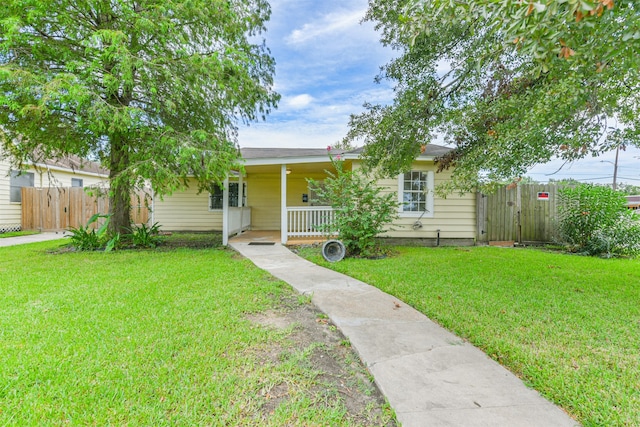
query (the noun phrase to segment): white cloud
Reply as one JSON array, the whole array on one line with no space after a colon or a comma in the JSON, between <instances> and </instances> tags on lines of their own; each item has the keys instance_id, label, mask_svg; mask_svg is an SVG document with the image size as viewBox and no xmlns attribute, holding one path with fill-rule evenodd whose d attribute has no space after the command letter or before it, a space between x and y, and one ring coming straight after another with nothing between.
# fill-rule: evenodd
<instances>
[{"instance_id":1,"label":"white cloud","mask_svg":"<svg viewBox=\"0 0 640 427\"><path fill-rule=\"evenodd\" d=\"M345 136L348 129L349 115L361 112L364 101L385 103L393 100L393 90L385 83L377 86L373 80L381 65L389 61L393 53L390 48L381 47L371 22L360 24L367 7L367 0L271 0L272 16L267 35L267 44L271 49L276 62L275 88L282 96L278 109L271 112L264 123L254 123L249 128L239 128L239 142L242 147L256 146L287 147L313 147L320 148L335 144Z\"/></svg>"},{"instance_id":2,"label":"white cloud","mask_svg":"<svg viewBox=\"0 0 640 427\"><path fill-rule=\"evenodd\" d=\"M240 130L240 147L277 147L300 148L322 148L334 144L342 139L346 131L346 123L333 123L329 124L311 123L292 122L282 125L271 125L265 124L254 126Z\"/></svg>"},{"instance_id":3,"label":"white cloud","mask_svg":"<svg viewBox=\"0 0 640 427\"><path fill-rule=\"evenodd\" d=\"M320 19L316 21L304 24L301 28L293 30L286 39L286 43L296 45L325 36L335 37L336 33L350 32L360 26L360 22L366 12L363 8L358 10L338 12L327 14Z\"/></svg>"},{"instance_id":4,"label":"white cloud","mask_svg":"<svg viewBox=\"0 0 640 427\"><path fill-rule=\"evenodd\" d=\"M312 96L308 94L303 94L295 96L285 99L285 104L290 107L294 109L301 109L306 107L310 105L314 100Z\"/></svg>"}]
</instances>

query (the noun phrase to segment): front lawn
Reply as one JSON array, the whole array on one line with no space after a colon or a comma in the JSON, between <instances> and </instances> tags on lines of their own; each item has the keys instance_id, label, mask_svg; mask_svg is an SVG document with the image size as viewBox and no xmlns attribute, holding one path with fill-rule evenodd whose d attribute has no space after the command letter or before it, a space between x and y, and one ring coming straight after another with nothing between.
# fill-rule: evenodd
<instances>
[{"instance_id":1,"label":"front lawn","mask_svg":"<svg viewBox=\"0 0 640 427\"><path fill-rule=\"evenodd\" d=\"M278 328L279 317L310 303L281 283L231 251L216 249L188 249L81 253L61 251L46 253L61 246L60 241L0 248L0 425L262 425L393 425L392 416L352 352L339 362L348 371L335 378L317 367L320 360L325 366L342 351L351 351L341 337L330 344L306 341L298 324ZM346 396L378 396L365 401L358 412L344 404ZM311 325L328 329L330 325L315 322L315 313Z\"/></svg>"},{"instance_id":2,"label":"front lawn","mask_svg":"<svg viewBox=\"0 0 640 427\"><path fill-rule=\"evenodd\" d=\"M4 238L15 237L32 235L41 233L38 231L29 230L25 230L23 231L16 231L10 232L0 233L0 238Z\"/></svg>"},{"instance_id":3,"label":"front lawn","mask_svg":"<svg viewBox=\"0 0 640 427\"><path fill-rule=\"evenodd\" d=\"M540 250L475 247L471 248L395 248L399 254L382 260L348 259L334 264L325 263L317 249L301 250L302 255L317 263L355 277L399 298L485 351L547 397L561 406L586 426L636 426L640 424L640 260L602 259L548 252Z\"/></svg>"}]
</instances>

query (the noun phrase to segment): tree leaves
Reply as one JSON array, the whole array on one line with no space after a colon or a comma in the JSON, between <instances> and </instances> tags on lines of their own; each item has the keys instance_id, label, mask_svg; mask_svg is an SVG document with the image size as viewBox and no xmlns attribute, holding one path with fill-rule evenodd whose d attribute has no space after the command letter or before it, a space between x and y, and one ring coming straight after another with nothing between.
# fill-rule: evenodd
<instances>
[{"instance_id":1,"label":"tree leaves","mask_svg":"<svg viewBox=\"0 0 640 427\"><path fill-rule=\"evenodd\" d=\"M559 157L569 161L606 151L624 142L638 145L640 137L636 124L640 105L640 66L639 43L621 43L621 36L640 27L640 15L634 2L624 0L583 2L576 0L537 2L515 2L504 0L456 1L435 0L376 0L371 2L367 16L382 32L382 42L397 49L400 55L383 67L378 80L386 79L395 83L395 100L388 106L367 105L364 113L351 118L347 141L364 141L368 163L388 173L406 169L423 145L436 137L454 144L456 148L439 162L440 169L454 167L452 182L460 190L474 190L478 182L513 179L535 164ZM576 22L578 11L584 15Z\"/></svg>"},{"instance_id":2,"label":"tree leaves","mask_svg":"<svg viewBox=\"0 0 640 427\"><path fill-rule=\"evenodd\" d=\"M66 154L93 155L112 171L112 179L127 182L151 182L157 194L169 193L179 187L186 176L194 176L202 181L219 182L237 161L236 137L238 124L263 118L276 104L279 97L273 90L274 61L265 45L249 40L262 32L270 14L269 4L263 0L200 0L176 2L170 0L101 2L68 0L37 2L29 0L9 0L0 11L0 122L5 148L13 153L17 161L26 160L36 154L62 158ZM113 216L112 223L120 223L119 219Z\"/></svg>"}]
</instances>

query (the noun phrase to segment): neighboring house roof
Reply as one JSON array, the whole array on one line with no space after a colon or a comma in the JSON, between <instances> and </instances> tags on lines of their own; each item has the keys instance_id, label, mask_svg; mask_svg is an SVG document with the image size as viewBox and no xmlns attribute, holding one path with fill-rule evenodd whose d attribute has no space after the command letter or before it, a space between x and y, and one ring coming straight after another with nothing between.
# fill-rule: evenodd
<instances>
[{"instance_id":1,"label":"neighboring house roof","mask_svg":"<svg viewBox=\"0 0 640 427\"><path fill-rule=\"evenodd\" d=\"M352 159L358 158L363 153L363 148L359 148L352 150L328 150L325 148L258 148L250 147L248 148L241 148L240 152L246 164L265 164L270 163L274 164L283 163L287 163L283 160L296 162L321 161L326 161L328 153L334 156L339 155ZM418 158L429 159L441 156L452 150L452 148L433 144L427 144L425 150Z\"/></svg>"},{"instance_id":2,"label":"neighboring house roof","mask_svg":"<svg viewBox=\"0 0 640 427\"><path fill-rule=\"evenodd\" d=\"M640 195L628 195L630 196L626 196L627 202L627 204L636 204L640 203Z\"/></svg>"},{"instance_id":3,"label":"neighboring house roof","mask_svg":"<svg viewBox=\"0 0 640 427\"><path fill-rule=\"evenodd\" d=\"M109 170L102 167L99 163L88 160L75 155L69 155L65 157L56 159L41 160L39 159L32 163L28 163L24 164L25 167L31 165L35 167L46 168L54 170L70 171L76 173L90 174L94 175L105 176L109 176ZM10 157L10 155L3 151L0 146L0 161L8 165L12 164Z\"/></svg>"},{"instance_id":4,"label":"neighboring house roof","mask_svg":"<svg viewBox=\"0 0 640 427\"><path fill-rule=\"evenodd\" d=\"M42 163L37 163L38 167L43 164L46 166L61 169L71 170L74 172L78 172L109 176L109 170L102 167L99 163L87 160L74 155L70 155L64 158L52 160L47 160Z\"/></svg>"}]
</instances>

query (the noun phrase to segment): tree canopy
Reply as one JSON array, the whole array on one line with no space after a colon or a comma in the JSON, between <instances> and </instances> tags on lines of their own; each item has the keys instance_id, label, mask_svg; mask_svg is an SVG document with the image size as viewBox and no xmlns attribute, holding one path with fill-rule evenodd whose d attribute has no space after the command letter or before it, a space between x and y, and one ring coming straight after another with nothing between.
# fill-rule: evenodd
<instances>
[{"instance_id":1,"label":"tree canopy","mask_svg":"<svg viewBox=\"0 0 640 427\"><path fill-rule=\"evenodd\" d=\"M543 1L481 0L477 1L421 0L371 0L366 18L375 22L382 35L382 43L398 50L399 56L383 67L378 79L387 79L395 83L395 99L391 105L366 105L366 112L351 118L347 141L365 140L365 155L371 164L388 173L406 169L425 144L438 136L456 148L438 162L440 168L454 167L451 186L461 190L473 190L479 182L499 181L523 175L531 166L558 157L569 161L607 151L622 144L639 145L640 135L637 126L640 86L640 12L635 2L619 0L580 1L576 0Z\"/></svg>"},{"instance_id":2,"label":"tree canopy","mask_svg":"<svg viewBox=\"0 0 640 427\"><path fill-rule=\"evenodd\" d=\"M166 194L186 184L188 176L197 177L202 189L223 179L231 167L238 163L237 125L263 118L275 106L279 97L272 89L275 63L263 41L258 38L270 16L270 5L264 0L195 0L186 2L170 0L7 0L0 9L0 134L3 148L19 163L40 158L59 158L71 154L99 159L110 171L111 223L115 232L129 226L129 195L132 188L150 182L157 194Z\"/></svg>"}]
</instances>

